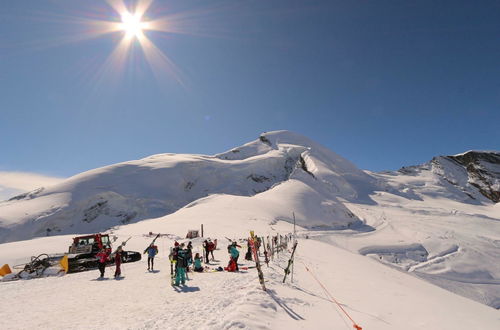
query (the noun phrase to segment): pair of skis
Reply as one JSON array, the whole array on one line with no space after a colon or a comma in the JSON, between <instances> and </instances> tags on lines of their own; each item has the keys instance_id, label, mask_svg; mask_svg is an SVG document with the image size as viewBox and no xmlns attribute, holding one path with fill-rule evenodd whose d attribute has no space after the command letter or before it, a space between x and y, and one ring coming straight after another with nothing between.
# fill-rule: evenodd
<instances>
[{"instance_id":1,"label":"pair of skis","mask_svg":"<svg viewBox=\"0 0 500 330\"><path fill-rule=\"evenodd\" d=\"M298 243L296 240L293 246L292 253L287 266L284 270L285 274L283 279L283 283L285 283L286 278L290 273L290 269L293 264L294 260L294 254Z\"/></svg>"},{"instance_id":2,"label":"pair of skis","mask_svg":"<svg viewBox=\"0 0 500 330\"><path fill-rule=\"evenodd\" d=\"M146 253L149 247L153 245L154 245L154 244L158 237L160 237L161 234L160 233L156 235L156 236L152 241L146 248L143 253Z\"/></svg>"},{"instance_id":3,"label":"pair of skis","mask_svg":"<svg viewBox=\"0 0 500 330\"><path fill-rule=\"evenodd\" d=\"M115 254L119 251L117 250L122 249L131 238L131 236L124 241L112 252L110 256L116 255Z\"/></svg>"},{"instance_id":4,"label":"pair of skis","mask_svg":"<svg viewBox=\"0 0 500 330\"><path fill-rule=\"evenodd\" d=\"M256 264L256 266L258 274L259 281L261 285L263 290L266 291L266 290L263 273L261 269L261 267L258 254L256 248L254 231L250 231L250 236L251 236L249 241L250 245Z\"/></svg>"},{"instance_id":5,"label":"pair of skis","mask_svg":"<svg viewBox=\"0 0 500 330\"><path fill-rule=\"evenodd\" d=\"M174 248L170 247L170 252L169 256L170 264L171 280L171 284L173 287L175 283L175 279L176 275L174 270L174 266L175 260L173 260L173 249Z\"/></svg>"}]
</instances>

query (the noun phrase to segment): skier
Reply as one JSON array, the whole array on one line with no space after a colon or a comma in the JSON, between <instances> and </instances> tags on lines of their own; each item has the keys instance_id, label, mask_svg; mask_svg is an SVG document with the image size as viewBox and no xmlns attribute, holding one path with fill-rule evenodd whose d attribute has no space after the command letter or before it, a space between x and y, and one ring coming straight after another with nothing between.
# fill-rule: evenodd
<instances>
[{"instance_id":1,"label":"skier","mask_svg":"<svg viewBox=\"0 0 500 330\"><path fill-rule=\"evenodd\" d=\"M186 268L188 264L188 252L184 247L184 243L181 243L177 254L176 268L176 272L175 285L179 287L179 283L184 285L186 280Z\"/></svg>"},{"instance_id":2,"label":"skier","mask_svg":"<svg viewBox=\"0 0 500 330\"><path fill-rule=\"evenodd\" d=\"M204 240L203 245L205 259L205 263L208 264L209 262L209 248L208 244L209 246L208 240Z\"/></svg>"},{"instance_id":3,"label":"skier","mask_svg":"<svg viewBox=\"0 0 500 330\"><path fill-rule=\"evenodd\" d=\"M203 272L204 270L204 268L202 266L202 259L199 253L196 253L194 259L194 271L197 272Z\"/></svg>"},{"instance_id":4,"label":"skier","mask_svg":"<svg viewBox=\"0 0 500 330\"><path fill-rule=\"evenodd\" d=\"M105 271L106 263L109 259L109 255L105 248L102 248L99 253L95 254L98 259L98 268L100 272L100 278L103 278L104 276Z\"/></svg>"},{"instance_id":5,"label":"skier","mask_svg":"<svg viewBox=\"0 0 500 330\"><path fill-rule=\"evenodd\" d=\"M157 246L152 243L144 252L144 255L147 251L148 255L148 271L153 271L154 269L154 258L157 254L158 253L158 249Z\"/></svg>"},{"instance_id":6,"label":"skier","mask_svg":"<svg viewBox=\"0 0 500 330\"><path fill-rule=\"evenodd\" d=\"M250 243L250 240L247 240L247 251L245 255L245 260L253 261L252 260L252 255Z\"/></svg>"},{"instance_id":7,"label":"skier","mask_svg":"<svg viewBox=\"0 0 500 330\"><path fill-rule=\"evenodd\" d=\"M231 260L232 260L234 261L235 266L235 271L239 271L238 264L237 264L239 256L239 252L237 249L237 247L241 247L240 248L242 247L238 245L237 246L236 241L232 241L234 242L231 245L230 250ZM230 265L231 263L232 262L230 260Z\"/></svg>"},{"instance_id":8,"label":"skier","mask_svg":"<svg viewBox=\"0 0 500 330\"><path fill-rule=\"evenodd\" d=\"M212 261L216 260L214 258L213 251L214 251L216 247L214 242L212 242L209 238L208 241L208 250L211 255L211 259Z\"/></svg>"},{"instance_id":9,"label":"skier","mask_svg":"<svg viewBox=\"0 0 500 330\"><path fill-rule=\"evenodd\" d=\"M121 273L121 268L120 268L122 260L121 261L122 252L122 248L120 245L117 250L114 257L115 259L115 265L116 267L114 277L116 278L120 277Z\"/></svg>"}]
</instances>

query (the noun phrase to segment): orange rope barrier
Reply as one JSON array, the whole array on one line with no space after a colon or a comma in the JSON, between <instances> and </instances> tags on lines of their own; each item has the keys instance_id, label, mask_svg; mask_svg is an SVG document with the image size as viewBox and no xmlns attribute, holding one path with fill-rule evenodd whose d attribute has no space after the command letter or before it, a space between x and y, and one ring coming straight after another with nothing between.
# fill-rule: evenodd
<instances>
[{"instance_id":1,"label":"orange rope barrier","mask_svg":"<svg viewBox=\"0 0 500 330\"><path fill-rule=\"evenodd\" d=\"M358 330L362 330L362 327L357 324L345 310L341 305L329 292L326 288L309 269L304 263L303 263L306 269L318 283L329 297L331 301L335 303L343 312L349 319L353 324L353 328L357 329Z\"/></svg>"}]
</instances>

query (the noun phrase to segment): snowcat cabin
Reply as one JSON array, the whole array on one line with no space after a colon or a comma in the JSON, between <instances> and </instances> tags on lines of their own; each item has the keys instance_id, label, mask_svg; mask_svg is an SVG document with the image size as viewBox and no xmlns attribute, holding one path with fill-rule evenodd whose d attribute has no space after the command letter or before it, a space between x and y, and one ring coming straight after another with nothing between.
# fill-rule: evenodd
<instances>
[{"instance_id":1,"label":"snowcat cabin","mask_svg":"<svg viewBox=\"0 0 500 330\"><path fill-rule=\"evenodd\" d=\"M111 253L111 243L108 235L106 234L104 235L99 235L100 237L100 241L101 243L100 248L105 247L108 251L109 249L109 253Z\"/></svg>"},{"instance_id":2,"label":"snowcat cabin","mask_svg":"<svg viewBox=\"0 0 500 330\"><path fill-rule=\"evenodd\" d=\"M73 244L70 246L69 251L70 254L96 253L104 247L111 254L111 245L108 234L103 235L101 234L94 234L92 235L81 236L73 238Z\"/></svg>"}]
</instances>

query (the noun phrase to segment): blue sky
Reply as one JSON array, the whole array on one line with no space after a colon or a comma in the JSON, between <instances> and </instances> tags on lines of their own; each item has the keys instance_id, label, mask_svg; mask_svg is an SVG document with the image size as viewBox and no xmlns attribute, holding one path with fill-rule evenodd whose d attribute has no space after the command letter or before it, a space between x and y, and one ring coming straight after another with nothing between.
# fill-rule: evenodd
<instances>
[{"instance_id":1,"label":"blue sky","mask_svg":"<svg viewBox=\"0 0 500 330\"><path fill-rule=\"evenodd\" d=\"M121 31L86 40L79 38L89 30L81 22L81 18L119 21L119 15L104 1L25 0L0 2L0 171L18 171L65 177L93 168L159 153L186 153L215 154L256 139L263 131L286 129L308 136L365 169L377 171L422 163L437 155L458 153L471 149L500 150L500 3L496 1L378 1L292 0L208 1L204 0L154 1L144 17L149 20L175 14L180 33L145 31L146 36L175 64L181 83L172 75L149 64L138 42L134 42L123 69L118 70L107 60L124 35Z\"/></svg>"}]
</instances>

